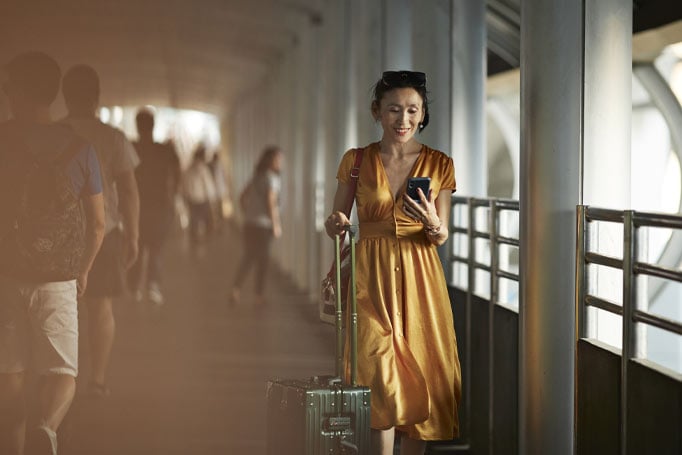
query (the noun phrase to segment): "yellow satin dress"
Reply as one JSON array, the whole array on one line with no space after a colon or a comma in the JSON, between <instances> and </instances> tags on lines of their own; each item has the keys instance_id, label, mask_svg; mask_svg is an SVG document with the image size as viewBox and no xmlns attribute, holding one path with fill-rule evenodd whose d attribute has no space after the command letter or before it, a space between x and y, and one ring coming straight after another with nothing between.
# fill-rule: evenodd
<instances>
[{"instance_id":1,"label":"yellow satin dress","mask_svg":"<svg viewBox=\"0 0 682 455\"><path fill-rule=\"evenodd\" d=\"M400 189L398 200L394 201L379 152L379 143L372 143L365 148L356 194L356 204L360 226L356 257L358 318L358 384L371 387L371 428L386 429L394 427L416 440L448 440L459 435L458 405L461 395L461 374L451 308L442 266L435 246L428 241L422 225L404 214L402 198L405 188ZM453 160L443 153L423 146L410 176L431 176L431 190L437 192L456 189ZM356 154L354 149L346 152L340 164L337 179L348 183ZM346 343L346 376L350 374L347 338Z\"/></svg>"}]
</instances>

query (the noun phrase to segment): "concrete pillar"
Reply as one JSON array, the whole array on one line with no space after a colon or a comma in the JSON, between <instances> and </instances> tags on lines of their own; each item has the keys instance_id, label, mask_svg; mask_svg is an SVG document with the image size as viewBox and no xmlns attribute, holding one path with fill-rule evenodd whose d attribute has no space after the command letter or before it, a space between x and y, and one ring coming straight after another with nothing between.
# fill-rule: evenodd
<instances>
[{"instance_id":1,"label":"concrete pillar","mask_svg":"<svg viewBox=\"0 0 682 455\"><path fill-rule=\"evenodd\" d=\"M383 13L382 9L383 0L354 0L353 4L354 12L352 33L358 37L354 41L357 66L355 73L356 87L357 146L363 145L379 140L381 136L381 129L378 123L372 118L370 108L373 84L378 80L384 70L382 60L382 23Z\"/></svg>"},{"instance_id":2,"label":"concrete pillar","mask_svg":"<svg viewBox=\"0 0 682 455\"><path fill-rule=\"evenodd\" d=\"M413 37L412 41L414 49L428 49L428 52L415 52L413 58L413 69L427 73L427 86L430 97L430 124L422 134L417 135L417 140L448 154L452 153L451 144L451 73L452 69L451 60L451 44L450 35L452 3L435 0L420 0L413 10ZM482 81L484 74L479 74Z\"/></svg>"},{"instance_id":3,"label":"concrete pillar","mask_svg":"<svg viewBox=\"0 0 682 455\"><path fill-rule=\"evenodd\" d=\"M538 2L526 0L522 3L521 48L521 138L520 295L520 453L572 454L574 449L575 301L574 291L575 241L575 206L582 201L583 191L593 193L592 184L583 186L582 171L590 166L604 167L599 160L593 161L593 154L601 147L623 147L621 139L609 144L609 135L630 136L629 121L624 114L630 112L630 87L621 80L631 74L624 64L631 59L626 43L632 39L620 23L631 13L631 1ZM610 156L612 160L629 160L629 147ZM609 112L612 101L618 104L617 113ZM608 91L608 101L600 101L603 89ZM607 120L613 114L620 120Z\"/></svg>"},{"instance_id":4,"label":"concrete pillar","mask_svg":"<svg viewBox=\"0 0 682 455\"><path fill-rule=\"evenodd\" d=\"M347 57L345 48L347 44L346 26L347 2L327 2L325 6L323 32L320 38L320 53L324 57L319 67L320 71L319 87L320 99L318 148L323 156L317 167L319 187L323 191L318 196L323 204L324 218L330 213L333 205L333 200L337 185L336 174L340 160L345 150L347 139L347 87L345 64ZM323 268L320 272L320 277L326 273L333 259L333 249L331 240L326 236L322 223L320 223L320 257Z\"/></svg>"},{"instance_id":5,"label":"concrete pillar","mask_svg":"<svg viewBox=\"0 0 682 455\"><path fill-rule=\"evenodd\" d=\"M309 253L308 282L308 288L311 300L317 299L319 292L319 283L321 279L320 271L326 267L321 260L321 253L322 241L325 236L323 223L326 216L324 208L324 200L323 196L324 188L324 152L321 146L322 140L322 122L320 118L321 111L326 108L321 101L324 97L321 88L320 73L314 70L310 75L307 99L310 111L309 119L310 123L306 129L309 135L309 150L307 155L309 163L307 200L312 211L310 223L311 231L308 241L310 246ZM321 43L322 27L314 26L310 32L311 36L310 49L311 67L319 69L321 60Z\"/></svg>"},{"instance_id":6,"label":"concrete pillar","mask_svg":"<svg viewBox=\"0 0 682 455\"><path fill-rule=\"evenodd\" d=\"M585 0L585 68L583 178L583 204L624 210L631 208L631 144L632 84L632 0ZM590 326L594 331L589 335L616 346L621 347L622 331L620 318L610 314L598 313L593 309L589 309ZM605 254L619 256L622 251L622 227L607 223L599 225L591 244ZM592 277L598 294L617 301L621 300L622 288L620 280L614 280L613 275L596 269Z\"/></svg>"},{"instance_id":7,"label":"concrete pillar","mask_svg":"<svg viewBox=\"0 0 682 455\"><path fill-rule=\"evenodd\" d=\"M302 166L302 136L299 130L301 110L300 88L298 82L299 49L291 49L287 53L280 70L279 77L280 93L275 109L278 114L279 126L279 144L286 154L284 171L282 183L283 233L282 239L275 243L275 254L279 262L285 270L295 273L293 277L298 283L300 279L300 271L295 271L290 263L292 258L301 257L302 251L298 249L301 236L297 234L301 226L294 221L302 219L302 206L300 186L300 181L303 177Z\"/></svg>"},{"instance_id":8,"label":"concrete pillar","mask_svg":"<svg viewBox=\"0 0 682 455\"><path fill-rule=\"evenodd\" d=\"M632 0L585 0L584 126L583 173L583 204L624 210L630 208L631 176L630 170L632 93Z\"/></svg>"},{"instance_id":9,"label":"concrete pillar","mask_svg":"<svg viewBox=\"0 0 682 455\"><path fill-rule=\"evenodd\" d=\"M580 168L582 145L583 10L580 2L538 2L524 0L522 4L521 45L521 111L520 224L520 351L519 406L520 418L519 453L550 453L560 455L573 455L575 311L574 307L575 225L575 207L580 201Z\"/></svg>"},{"instance_id":10,"label":"concrete pillar","mask_svg":"<svg viewBox=\"0 0 682 455\"><path fill-rule=\"evenodd\" d=\"M486 55L485 3L477 0L458 0L451 2L451 30L450 34L451 46L450 70L451 90L451 127L450 152L453 158L457 183L457 191L459 195L483 197L487 195L487 153L485 143L485 82L487 74ZM450 281L459 283L466 282L467 270L462 267L455 267L447 260L444 264L445 272ZM464 239L460 236L451 237L446 246L446 251L462 251ZM440 253L443 258L444 252L442 248Z\"/></svg>"},{"instance_id":11,"label":"concrete pillar","mask_svg":"<svg viewBox=\"0 0 682 455\"><path fill-rule=\"evenodd\" d=\"M412 0L382 0L383 34L383 56L382 61L384 70L403 70L412 69L413 62L412 57Z\"/></svg>"},{"instance_id":12,"label":"concrete pillar","mask_svg":"<svg viewBox=\"0 0 682 455\"><path fill-rule=\"evenodd\" d=\"M452 70L451 74L452 94L452 118L451 147L456 170L458 193L463 195L485 197L487 192L487 157L485 145L485 103L486 55L485 3L477 0L460 0L452 2L452 31L451 35L452 53Z\"/></svg>"},{"instance_id":13,"label":"concrete pillar","mask_svg":"<svg viewBox=\"0 0 682 455\"><path fill-rule=\"evenodd\" d=\"M360 46L362 42L358 33L359 29L358 22L354 20L354 14L357 7L356 2L351 1L343 2L343 15L341 16L343 23L343 28L342 35L343 39L342 54L342 69L343 77L341 86L342 102L338 105L344 107L344 116L342 124L340 125L344 133L342 150L346 150L358 145L358 139L357 135L358 127L357 83L356 75L358 66L357 62L358 54L356 47Z\"/></svg>"}]
</instances>

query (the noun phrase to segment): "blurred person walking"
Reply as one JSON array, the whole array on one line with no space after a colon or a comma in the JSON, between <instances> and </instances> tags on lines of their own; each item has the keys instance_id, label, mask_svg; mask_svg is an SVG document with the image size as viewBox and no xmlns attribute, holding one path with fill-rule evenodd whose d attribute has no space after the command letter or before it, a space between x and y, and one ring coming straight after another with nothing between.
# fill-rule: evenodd
<instances>
[{"instance_id":1,"label":"blurred person walking","mask_svg":"<svg viewBox=\"0 0 682 455\"><path fill-rule=\"evenodd\" d=\"M256 165L254 174L240 195L240 203L244 213L243 238L243 251L234 281L230 299L233 304L241 301L241 286L252 268L255 273L254 282L255 304L260 305L265 303L265 292L272 240L281 237L282 233L280 214L281 172L283 160L282 150L276 146L268 146L263 151Z\"/></svg>"},{"instance_id":2,"label":"blurred person walking","mask_svg":"<svg viewBox=\"0 0 682 455\"><path fill-rule=\"evenodd\" d=\"M138 134L138 141L134 143L141 163L135 171L140 197L140 255L129 273L129 286L137 301L142 301L145 295L155 305L164 304L164 297L161 288L162 253L175 218L175 202L180 182L180 163L176 152L171 143L162 144L154 141L153 134L155 123L153 111L142 107L136 115L136 123Z\"/></svg>"},{"instance_id":3,"label":"blurred person walking","mask_svg":"<svg viewBox=\"0 0 682 455\"><path fill-rule=\"evenodd\" d=\"M189 211L189 229L190 243L196 254L198 251L199 244L209 235L211 226L211 205L216 196L216 190L213 176L206 160L206 149L203 144L199 144L195 150L193 155L191 164L185 172L182 178L182 192Z\"/></svg>"},{"instance_id":4,"label":"blurred person walking","mask_svg":"<svg viewBox=\"0 0 682 455\"><path fill-rule=\"evenodd\" d=\"M225 210L224 208L229 196L226 178L222 160L219 151L216 151L208 164L214 181L215 190L215 197L212 203L211 231L216 234L222 233L223 223L225 216Z\"/></svg>"},{"instance_id":5,"label":"blurred person walking","mask_svg":"<svg viewBox=\"0 0 682 455\"><path fill-rule=\"evenodd\" d=\"M110 394L106 381L109 359L115 336L115 320L112 301L125 293L125 272L136 260L138 251L139 197L133 169L140 163L135 150L122 131L101 122L96 116L100 95L100 83L98 74L91 66L77 65L67 70L62 83L63 94L69 115L61 122L69 125L81 136L93 144L100 162L105 209L105 237L92 269L89 288L84 296L84 302L87 307L88 333L90 353L90 377L87 391L91 396L104 397Z\"/></svg>"},{"instance_id":6,"label":"blurred person walking","mask_svg":"<svg viewBox=\"0 0 682 455\"><path fill-rule=\"evenodd\" d=\"M57 454L57 432L71 405L75 393L78 370L78 322L77 297L87 290L90 270L104 235L105 217L99 164L95 150L67 126L51 123L50 107L58 95L61 71L57 63L45 53L29 52L15 56L3 69L2 86L11 107L13 119L0 125L0 264L0 454ZM37 397L38 407L37 422L27 431L27 412L25 402L29 396ZM28 395L26 372L30 368L38 375L39 393Z\"/></svg>"}]
</instances>

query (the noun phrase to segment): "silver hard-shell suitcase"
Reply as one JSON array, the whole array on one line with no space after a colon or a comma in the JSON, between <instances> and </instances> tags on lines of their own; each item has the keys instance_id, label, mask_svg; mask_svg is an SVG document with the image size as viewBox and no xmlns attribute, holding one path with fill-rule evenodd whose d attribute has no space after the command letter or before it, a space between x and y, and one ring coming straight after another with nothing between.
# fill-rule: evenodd
<instances>
[{"instance_id":1,"label":"silver hard-shell suitcase","mask_svg":"<svg viewBox=\"0 0 682 455\"><path fill-rule=\"evenodd\" d=\"M357 360L357 307L356 296L354 228L350 228L351 254L350 294L349 309L350 313L351 367L350 385L343 382L343 347L341 295L337 291L336 318L336 376L317 376L305 379L278 379L267 381L267 455L328 455L347 454L370 455L370 391L368 387L358 386L356 382ZM335 253L337 264L336 284L340 282L340 239L338 234L335 239Z\"/></svg>"}]
</instances>

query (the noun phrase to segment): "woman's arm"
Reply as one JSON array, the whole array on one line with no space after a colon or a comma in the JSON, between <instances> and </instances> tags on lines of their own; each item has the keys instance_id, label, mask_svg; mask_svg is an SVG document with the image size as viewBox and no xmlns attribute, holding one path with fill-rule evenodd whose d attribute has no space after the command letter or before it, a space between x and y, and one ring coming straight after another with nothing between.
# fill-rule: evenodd
<instances>
[{"instance_id":1,"label":"woman's arm","mask_svg":"<svg viewBox=\"0 0 682 455\"><path fill-rule=\"evenodd\" d=\"M282 233L281 223L278 202L278 197L277 192L272 188L268 188L267 199L268 211L273 227L273 236L277 238L281 237Z\"/></svg>"},{"instance_id":2,"label":"woman's arm","mask_svg":"<svg viewBox=\"0 0 682 455\"><path fill-rule=\"evenodd\" d=\"M437 216L437 220L433 219L429 219L424 223L426 235L430 242L438 246L444 244L447 240L449 236L448 222L451 210L451 200L452 190L441 190L435 202Z\"/></svg>"},{"instance_id":3,"label":"woman's arm","mask_svg":"<svg viewBox=\"0 0 682 455\"><path fill-rule=\"evenodd\" d=\"M350 224L350 221L343 211L346 209L347 200L351 186L347 183L339 182L337 188L334 198L332 213L328 217L325 222L325 229L328 236L334 238L335 235L340 234L344 231L344 227Z\"/></svg>"}]
</instances>

